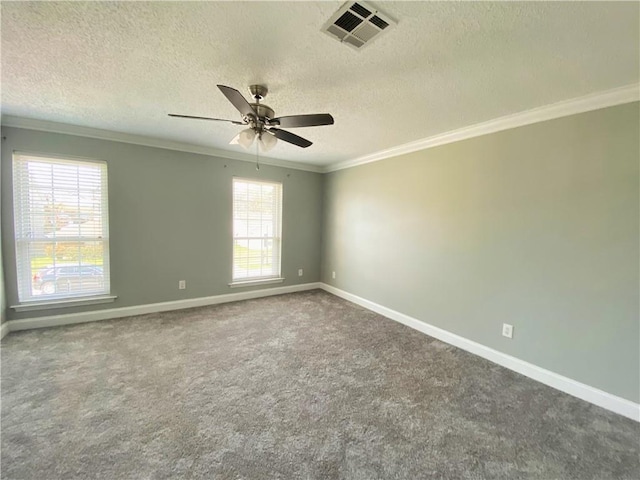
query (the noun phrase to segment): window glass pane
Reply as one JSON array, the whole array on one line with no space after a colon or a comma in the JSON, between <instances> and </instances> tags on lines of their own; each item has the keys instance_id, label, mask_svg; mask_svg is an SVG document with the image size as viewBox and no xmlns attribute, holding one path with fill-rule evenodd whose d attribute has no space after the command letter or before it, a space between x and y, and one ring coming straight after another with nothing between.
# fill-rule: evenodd
<instances>
[{"instance_id":1,"label":"window glass pane","mask_svg":"<svg viewBox=\"0 0 640 480\"><path fill-rule=\"evenodd\" d=\"M244 219L235 219L234 222L234 237L247 237L248 235L248 220Z\"/></svg>"},{"instance_id":2,"label":"window glass pane","mask_svg":"<svg viewBox=\"0 0 640 480\"><path fill-rule=\"evenodd\" d=\"M263 218L263 220L261 224L261 236L265 237L269 237L273 236L273 222L272 220Z\"/></svg>"},{"instance_id":3,"label":"window glass pane","mask_svg":"<svg viewBox=\"0 0 640 480\"><path fill-rule=\"evenodd\" d=\"M259 220L249 220L248 223L248 236L251 237L260 237L262 236L261 227L261 221Z\"/></svg>"},{"instance_id":4,"label":"window glass pane","mask_svg":"<svg viewBox=\"0 0 640 480\"><path fill-rule=\"evenodd\" d=\"M31 281L30 296L42 298L63 293L87 294L92 292L101 293L104 287L105 276L102 263L104 255L102 242L34 242L29 244L29 252Z\"/></svg>"}]
</instances>

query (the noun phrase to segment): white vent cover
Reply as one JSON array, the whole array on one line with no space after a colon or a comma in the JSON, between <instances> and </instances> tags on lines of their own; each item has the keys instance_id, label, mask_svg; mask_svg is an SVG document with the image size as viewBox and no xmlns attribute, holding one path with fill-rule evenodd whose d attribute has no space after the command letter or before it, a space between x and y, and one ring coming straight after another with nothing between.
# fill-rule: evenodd
<instances>
[{"instance_id":1,"label":"white vent cover","mask_svg":"<svg viewBox=\"0 0 640 480\"><path fill-rule=\"evenodd\" d=\"M348 2L341 7L322 27L322 31L344 44L356 50L360 50L365 46L385 32L391 29L397 23L370 5L362 1L357 2Z\"/></svg>"}]
</instances>

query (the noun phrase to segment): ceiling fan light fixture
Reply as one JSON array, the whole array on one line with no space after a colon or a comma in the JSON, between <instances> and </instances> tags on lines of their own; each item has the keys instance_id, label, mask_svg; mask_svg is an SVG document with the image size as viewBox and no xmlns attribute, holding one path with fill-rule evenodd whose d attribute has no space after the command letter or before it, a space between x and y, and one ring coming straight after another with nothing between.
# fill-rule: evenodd
<instances>
[{"instance_id":1,"label":"ceiling fan light fixture","mask_svg":"<svg viewBox=\"0 0 640 480\"><path fill-rule=\"evenodd\" d=\"M250 128L241 131L237 138L240 145L246 149L250 148L255 138L256 134L254 130Z\"/></svg>"},{"instance_id":2,"label":"ceiling fan light fixture","mask_svg":"<svg viewBox=\"0 0 640 480\"><path fill-rule=\"evenodd\" d=\"M265 153L271 150L277 143L277 138L271 134L267 133L268 132L263 132L260 137L259 143L262 151Z\"/></svg>"}]
</instances>

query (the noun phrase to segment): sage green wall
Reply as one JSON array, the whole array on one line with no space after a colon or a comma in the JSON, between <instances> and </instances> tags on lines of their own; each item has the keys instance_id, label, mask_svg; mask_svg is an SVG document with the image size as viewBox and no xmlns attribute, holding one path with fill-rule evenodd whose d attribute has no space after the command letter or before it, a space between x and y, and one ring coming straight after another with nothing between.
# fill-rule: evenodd
<instances>
[{"instance_id":1,"label":"sage green wall","mask_svg":"<svg viewBox=\"0 0 640 480\"><path fill-rule=\"evenodd\" d=\"M316 173L263 165L258 172L253 163L101 140L14 128L2 128L2 135L7 137L2 146L2 233L7 299L9 305L17 304L17 298L11 174L12 151L38 152L100 159L108 162L111 279L112 293L119 297L113 304L19 313L8 308L7 317L11 319L138 305L246 291L251 289L285 286L319 281L323 175ZM230 289L232 244L231 189L233 176L281 181L283 185L283 223L282 274L286 278L285 283L258 287ZM187 290L177 290L179 279L187 280ZM304 268L304 275L298 278L297 271Z\"/></svg>"},{"instance_id":2,"label":"sage green wall","mask_svg":"<svg viewBox=\"0 0 640 480\"><path fill-rule=\"evenodd\" d=\"M639 254L639 104L633 103L509 130L331 173L325 180L323 247L323 282L578 381L638 403L640 399ZM502 322L515 325L512 341L501 336Z\"/></svg>"},{"instance_id":3,"label":"sage green wall","mask_svg":"<svg viewBox=\"0 0 640 480\"><path fill-rule=\"evenodd\" d=\"M7 321L6 314L6 298L5 291L4 274L4 270L2 252L2 247L1 234L0 236L0 325L6 321ZM2 181L1 167L0 170L0 199L1 197L2 189L1 187ZM2 219L2 213L0 208L0 226Z\"/></svg>"}]
</instances>

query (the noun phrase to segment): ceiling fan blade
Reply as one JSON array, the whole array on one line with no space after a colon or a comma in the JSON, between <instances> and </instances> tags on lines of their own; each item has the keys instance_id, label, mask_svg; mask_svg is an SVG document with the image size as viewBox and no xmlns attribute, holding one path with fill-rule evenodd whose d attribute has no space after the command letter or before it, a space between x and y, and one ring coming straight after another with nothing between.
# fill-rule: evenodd
<instances>
[{"instance_id":1,"label":"ceiling fan blade","mask_svg":"<svg viewBox=\"0 0 640 480\"><path fill-rule=\"evenodd\" d=\"M270 121L270 124L286 128L306 127L313 126L331 125L334 124L334 118L329 114L309 114L307 115L301 115L287 116L275 118Z\"/></svg>"},{"instance_id":2,"label":"ceiling fan blade","mask_svg":"<svg viewBox=\"0 0 640 480\"><path fill-rule=\"evenodd\" d=\"M256 116L256 112L254 110L251 106L239 91L230 87L222 85L216 85L226 97L242 115L247 116Z\"/></svg>"},{"instance_id":3,"label":"ceiling fan blade","mask_svg":"<svg viewBox=\"0 0 640 480\"><path fill-rule=\"evenodd\" d=\"M229 122L234 124L243 125L244 125L242 122L230 120L207 117L193 116L186 115L172 114L168 114L168 116L173 117L181 118L196 119L204 120L219 121Z\"/></svg>"},{"instance_id":4,"label":"ceiling fan blade","mask_svg":"<svg viewBox=\"0 0 640 480\"><path fill-rule=\"evenodd\" d=\"M299 136L287 131L274 128L272 128L267 131L273 134L277 138L281 140L298 146L304 148L306 148L313 144L312 142Z\"/></svg>"}]
</instances>

